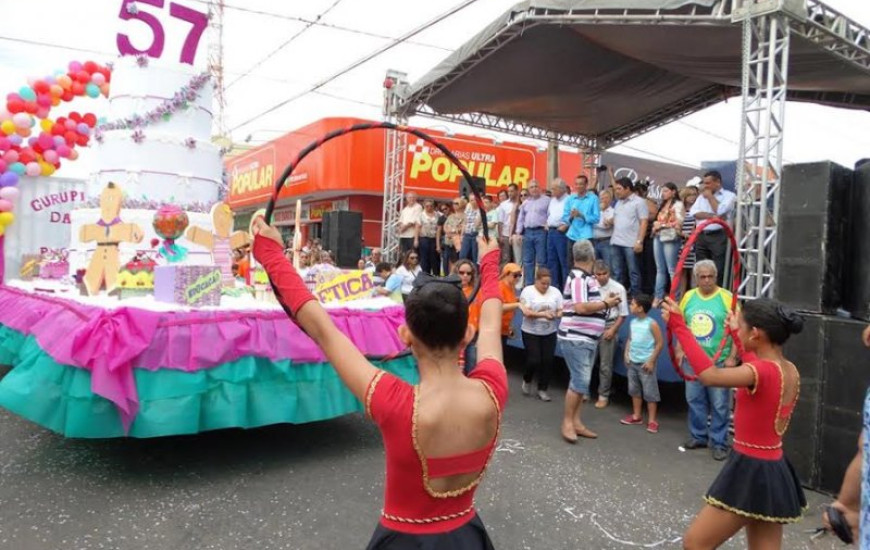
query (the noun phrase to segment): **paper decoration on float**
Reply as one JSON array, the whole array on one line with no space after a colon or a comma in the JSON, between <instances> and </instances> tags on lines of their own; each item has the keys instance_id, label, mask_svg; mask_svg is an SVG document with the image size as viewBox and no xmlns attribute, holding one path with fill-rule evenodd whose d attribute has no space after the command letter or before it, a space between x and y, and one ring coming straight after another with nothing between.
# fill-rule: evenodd
<instances>
[{"instance_id":1,"label":"paper decoration on float","mask_svg":"<svg viewBox=\"0 0 870 550\"><path fill-rule=\"evenodd\" d=\"M235 281L232 271L232 251L251 243L251 235L243 231L232 232L233 222L233 212L225 202L219 202L214 205L211 210L214 232L197 226L191 226L187 231L186 236L188 240L211 251L213 263L220 269L222 284L227 287L235 287Z\"/></svg>"},{"instance_id":2,"label":"paper decoration on float","mask_svg":"<svg viewBox=\"0 0 870 550\"><path fill-rule=\"evenodd\" d=\"M104 285L107 292L112 292L116 288L120 268L119 247L120 242L141 242L143 238L143 230L136 224L122 222L120 215L123 196L121 188L110 181L100 195L100 204L101 218L94 223L81 226L79 240L83 243L96 242L96 249L92 256L83 279L85 287L89 295L96 295Z\"/></svg>"},{"instance_id":3,"label":"paper decoration on float","mask_svg":"<svg viewBox=\"0 0 870 550\"><path fill-rule=\"evenodd\" d=\"M355 271L344 272L336 276L330 280L319 284L315 289L314 294L321 303L338 302L347 302L370 297L375 284L369 272L353 270Z\"/></svg>"},{"instance_id":4,"label":"paper decoration on float","mask_svg":"<svg viewBox=\"0 0 870 550\"><path fill-rule=\"evenodd\" d=\"M154 288L154 271L157 266L157 261L146 252L139 251L134 257L123 266L119 273L118 282L118 286L122 291L122 299L125 290L130 291L132 290L145 291L141 293L151 293ZM131 292L127 292L128 296Z\"/></svg>"},{"instance_id":5,"label":"paper decoration on float","mask_svg":"<svg viewBox=\"0 0 870 550\"><path fill-rule=\"evenodd\" d=\"M178 263L186 260L188 250L174 242L182 236L189 225L189 219L187 213L177 206L173 205L164 205L154 214L153 227L157 235L163 239L159 249L159 254L170 263Z\"/></svg>"},{"instance_id":6,"label":"paper decoration on float","mask_svg":"<svg viewBox=\"0 0 870 550\"><path fill-rule=\"evenodd\" d=\"M157 266L154 271L155 299L161 302L174 303L189 307L220 306L222 283L222 271L216 266L204 266L170 265L170 266Z\"/></svg>"}]
</instances>

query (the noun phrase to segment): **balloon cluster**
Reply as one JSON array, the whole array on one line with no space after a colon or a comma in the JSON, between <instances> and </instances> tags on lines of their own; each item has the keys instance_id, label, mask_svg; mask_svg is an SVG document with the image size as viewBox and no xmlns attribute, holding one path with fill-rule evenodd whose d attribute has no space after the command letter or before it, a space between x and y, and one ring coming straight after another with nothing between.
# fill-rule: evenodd
<instances>
[{"instance_id":1,"label":"balloon cluster","mask_svg":"<svg viewBox=\"0 0 870 550\"><path fill-rule=\"evenodd\" d=\"M61 166L61 159L75 160L79 156L75 146L86 146L97 123L97 117L90 113L84 115L74 112L54 120L47 118L52 108L81 96L96 98L101 95L108 96L111 68L89 61L84 63L70 62L67 71L58 71L53 75L38 79L31 79L16 92L7 95L5 109L0 108L0 236L13 220L13 202L18 196L17 186L21 176L50 176Z\"/></svg>"}]
</instances>

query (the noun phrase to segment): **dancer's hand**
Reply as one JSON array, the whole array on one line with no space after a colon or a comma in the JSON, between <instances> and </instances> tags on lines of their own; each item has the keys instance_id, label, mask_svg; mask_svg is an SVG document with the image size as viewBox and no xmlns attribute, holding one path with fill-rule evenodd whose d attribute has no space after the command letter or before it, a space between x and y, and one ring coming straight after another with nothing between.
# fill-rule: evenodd
<instances>
[{"instance_id":1,"label":"dancer's hand","mask_svg":"<svg viewBox=\"0 0 870 550\"><path fill-rule=\"evenodd\" d=\"M859 512L857 509L851 510L838 501L834 501L830 506L842 512L847 525L851 530L854 542L858 540L859 518ZM832 529L827 512L823 512L822 518L823 520L823 524L828 531L831 531Z\"/></svg>"},{"instance_id":2,"label":"dancer's hand","mask_svg":"<svg viewBox=\"0 0 870 550\"><path fill-rule=\"evenodd\" d=\"M265 238L271 239L279 244L283 249L284 245L280 231L275 227L267 225L265 221L261 218L257 218L254 222L252 229L255 236L260 235Z\"/></svg>"},{"instance_id":3,"label":"dancer's hand","mask_svg":"<svg viewBox=\"0 0 870 550\"><path fill-rule=\"evenodd\" d=\"M499 244L496 238L492 237L488 240L481 235L479 235L477 239L479 252L479 257L481 258L491 251L495 250L499 250Z\"/></svg>"},{"instance_id":4,"label":"dancer's hand","mask_svg":"<svg viewBox=\"0 0 870 550\"><path fill-rule=\"evenodd\" d=\"M666 324L668 322L671 314L681 315L680 309L677 303L672 299L670 297L666 297L662 302L660 306L662 312L662 316Z\"/></svg>"},{"instance_id":5,"label":"dancer's hand","mask_svg":"<svg viewBox=\"0 0 870 550\"><path fill-rule=\"evenodd\" d=\"M738 330L739 326L738 322L737 317L733 311L729 311L726 318L726 324L731 330L736 332Z\"/></svg>"}]
</instances>

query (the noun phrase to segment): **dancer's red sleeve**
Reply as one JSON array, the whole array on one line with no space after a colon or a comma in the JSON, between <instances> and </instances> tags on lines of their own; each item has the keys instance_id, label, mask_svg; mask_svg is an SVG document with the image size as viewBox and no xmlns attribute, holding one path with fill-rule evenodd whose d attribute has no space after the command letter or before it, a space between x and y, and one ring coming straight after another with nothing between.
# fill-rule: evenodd
<instances>
[{"instance_id":1,"label":"dancer's red sleeve","mask_svg":"<svg viewBox=\"0 0 870 550\"><path fill-rule=\"evenodd\" d=\"M680 314L670 313L668 323L668 327L677 338L689 363L698 376L705 370L714 366L713 361L701 347L692 333L685 323L684 317Z\"/></svg>"},{"instance_id":2,"label":"dancer's red sleeve","mask_svg":"<svg viewBox=\"0 0 870 550\"><path fill-rule=\"evenodd\" d=\"M293 266L284 255L282 248L277 242L271 239L257 235L254 240L253 252L255 258L265 269L271 281L277 289L278 293L277 298L295 316L301 307L315 298L309 290Z\"/></svg>"},{"instance_id":3,"label":"dancer's red sleeve","mask_svg":"<svg viewBox=\"0 0 870 550\"><path fill-rule=\"evenodd\" d=\"M498 262L499 264L500 251L496 249L489 252L483 257L480 263L481 281L481 285L479 293L480 297L478 299L481 304L490 299L495 299L502 300L498 279L499 273Z\"/></svg>"}]
</instances>

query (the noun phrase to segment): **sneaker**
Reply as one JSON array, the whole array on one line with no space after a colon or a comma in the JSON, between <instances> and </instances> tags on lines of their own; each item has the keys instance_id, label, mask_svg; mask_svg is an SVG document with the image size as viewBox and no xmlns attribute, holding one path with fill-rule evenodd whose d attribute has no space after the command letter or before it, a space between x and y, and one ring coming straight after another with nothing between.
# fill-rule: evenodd
<instances>
[{"instance_id":1,"label":"sneaker","mask_svg":"<svg viewBox=\"0 0 870 550\"><path fill-rule=\"evenodd\" d=\"M631 413L620 420L620 423L624 425L643 425L643 418L635 418Z\"/></svg>"},{"instance_id":2,"label":"sneaker","mask_svg":"<svg viewBox=\"0 0 870 550\"><path fill-rule=\"evenodd\" d=\"M538 398L544 402L548 402L552 401L552 399L547 392L547 391L543 390L539 390L537 393Z\"/></svg>"},{"instance_id":3,"label":"sneaker","mask_svg":"<svg viewBox=\"0 0 870 550\"><path fill-rule=\"evenodd\" d=\"M713 449L712 454L714 460L719 461L724 461L729 455L729 449L725 448L718 447Z\"/></svg>"},{"instance_id":4,"label":"sneaker","mask_svg":"<svg viewBox=\"0 0 870 550\"><path fill-rule=\"evenodd\" d=\"M684 449L691 450L702 448L706 448L708 443L689 438L683 445Z\"/></svg>"},{"instance_id":5,"label":"sneaker","mask_svg":"<svg viewBox=\"0 0 870 550\"><path fill-rule=\"evenodd\" d=\"M530 382L527 382L523 381L522 384L522 393L526 396L531 396L532 392L532 387Z\"/></svg>"},{"instance_id":6,"label":"sneaker","mask_svg":"<svg viewBox=\"0 0 870 550\"><path fill-rule=\"evenodd\" d=\"M600 409L606 408L608 406L609 402L608 398L603 398L599 397L599 398L595 404L595 408Z\"/></svg>"},{"instance_id":7,"label":"sneaker","mask_svg":"<svg viewBox=\"0 0 870 550\"><path fill-rule=\"evenodd\" d=\"M647 426L647 431L650 433L654 434L658 433L659 429L659 425L658 422L654 421L650 421Z\"/></svg>"}]
</instances>

